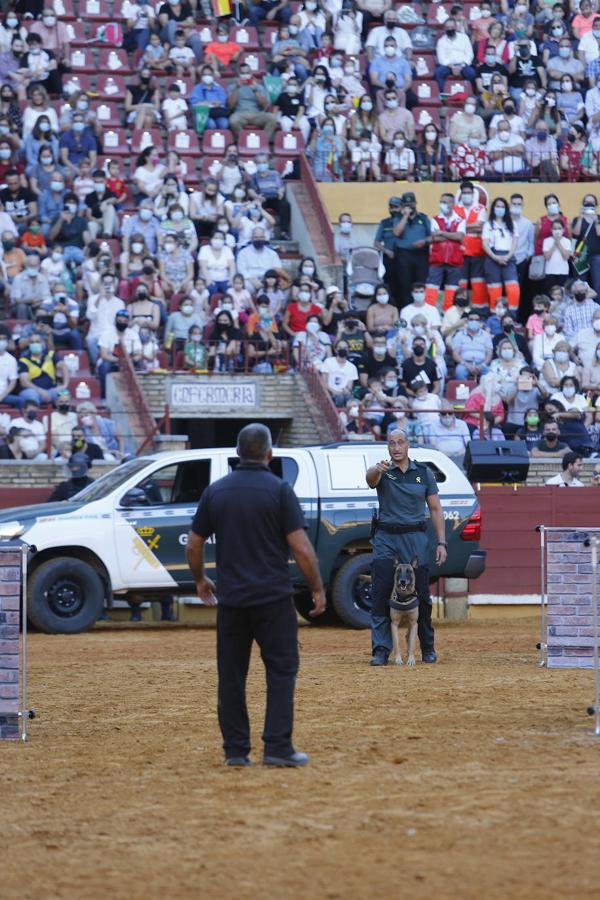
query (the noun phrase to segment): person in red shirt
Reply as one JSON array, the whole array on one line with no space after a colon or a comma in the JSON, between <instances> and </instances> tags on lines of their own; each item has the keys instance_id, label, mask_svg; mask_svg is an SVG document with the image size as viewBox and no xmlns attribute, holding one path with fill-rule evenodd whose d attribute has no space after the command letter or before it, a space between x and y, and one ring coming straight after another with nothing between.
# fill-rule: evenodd
<instances>
[{"instance_id":1,"label":"person in red shirt","mask_svg":"<svg viewBox=\"0 0 600 900\"><path fill-rule=\"evenodd\" d=\"M204 52L204 64L212 66L215 70L219 70L230 67L232 62L236 61L243 47L234 42L229 40L229 29L227 23L218 23L216 35L216 41L212 41L206 45Z\"/></svg>"},{"instance_id":2,"label":"person in red shirt","mask_svg":"<svg viewBox=\"0 0 600 900\"><path fill-rule=\"evenodd\" d=\"M111 160L108 165L108 177L106 183L107 189L113 193L117 199L117 209L119 208L119 204L123 204L127 198L128 194L125 182L121 177L120 168L120 163L116 160Z\"/></svg>"},{"instance_id":3,"label":"person in red shirt","mask_svg":"<svg viewBox=\"0 0 600 900\"><path fill-rule=\"evenodd\" d=\"M35 218L31 220L28 228L21 236L19 243L26 253L30 250L36 250L41 257L47 256L48 249L43 235L41 229L39 220Z\"/></svg>"},{"instance_id":4,"label":"person in red shirt","mask_svg":"<svg viewBox=\"0 0 600 900\"><path fill-rule=\"evenodd\" d=\"M301 280L297 300L289 302L285 311L282 323L283 330L291 337L306 330L307 319L311 316L320 316L322 311L321 307L311 301L310 283Z\"/></svg>"}]
</instances>

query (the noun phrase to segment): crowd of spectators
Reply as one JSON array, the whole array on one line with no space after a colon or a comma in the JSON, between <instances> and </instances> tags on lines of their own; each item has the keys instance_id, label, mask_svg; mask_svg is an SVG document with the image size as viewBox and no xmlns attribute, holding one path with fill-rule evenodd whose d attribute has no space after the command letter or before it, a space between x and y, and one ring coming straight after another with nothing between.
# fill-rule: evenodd
<instances>
[{"instance_id":1,"label":"crowd of spectators","mask_svg":"<svg viewBox=\"0 0 600 900\"><path fill-rule=\"evenodd\" d=\"M436 448L460 458L472 436L498 440L524 440L532 457L559 458L573 452L585 457L600 454L600 306L597 301L597 266L600 255L600 222L595 194L583 194L581 212L571 222L562 214L558 196L548 193L541 217L527 209L520 191L489 203L483 186L464 180L453 195L441 194L438 214L431 218L418 210L415 194L411 190L389 200L389 215L378 224L374 247L382 254L382 281L374 280L371 299L362 317L351 308L339 324L331 359L325 358L322 367L324 382L340 412L347 438L382 437L400 423L407 432L411 445ZM336 237L343 240L350 273L353 255L363 250L352 246L352 226ZM559 253L566 263L563 272L553 272L550 263ZM366 286L353 284L350 274L350 293ZM339 221L352 220L345 213Z\"/></svg>"},{"instance_id":2,"label":"crowd of spectators","mask_svg":"<svg viewBox=\"0 0 600 900\"><path fill-rule=\"evenodd\" d=\"M403 422L413 443L460 455L485 410L487 434L525 439L532 453L552 451L547 425L556 422L567 449L589 455L600 447L596 407L600 382L600 220L594 193L584 195L580 216L569 223L555 194L545 196L545 210L529 211L515 185L490 205L480 182L529 178L578 181L595 177L596 58L600 58L600 22L583 0L579 10L541 2L534 8L501 0L499 6L392 5L390 0L289 3L270 0L236 6L237 21L223 17L213 24L205 2L115 3L110 15L124 26L123 49L96 41L93 21L79 38L64 5L21 0L0 22L0 275L4 316L0 323L0 456L10 459L65 456L74 450L109 460L123 457L124 444L104 409L108 378L127 357L138 372L173 367L194 372L279 372L302 363L318 368L349 435L365 432L382 438L393 423ZM363 314L353 303L353 223L350 214L341 215L335 244L348 270L343 282L328 287L312 257L290 266L282 249L292 218L284 179L297 173L297 165L276 154L278 136L294 131L318 179L459 180L458 192L440 197L439 215L420 213L412 191L393 198L373 244L382 261L369 307ZM221 138L208 144L215 157L186 156L177 140L194 130ZM126 135L126 152L107 153L109 129ZM257 150L248 156L239 147L248 130L256 129ZM105 59L95 75L84 66Z\"/></svg>"}]
</instances>

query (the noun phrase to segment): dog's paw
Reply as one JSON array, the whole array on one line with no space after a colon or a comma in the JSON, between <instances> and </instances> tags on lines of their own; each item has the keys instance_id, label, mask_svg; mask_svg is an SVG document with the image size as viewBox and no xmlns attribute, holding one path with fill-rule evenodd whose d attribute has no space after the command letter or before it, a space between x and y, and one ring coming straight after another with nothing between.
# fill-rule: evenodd
<instances>
[{"instance_id":1,"label":"dog's paw","mask_svg":"<svg viewBox=\"0 0 600 900\"><path fill-rule=\"evenodd\" d=\"M403 664L403 661L401 656L397 656L395 659L395 665L399 666Z\"/></svg>"},{"instance_id":2,"label":"dog's paw","mask_svg":"<svg viewBox=\"0 0 600 900\"><path fill-rule=\"evenodd\" d=\"M416 663L415 658L414 656L409 656L407 660L407 665L411 667L415 666Z\"/></svg>"}]
</instances>

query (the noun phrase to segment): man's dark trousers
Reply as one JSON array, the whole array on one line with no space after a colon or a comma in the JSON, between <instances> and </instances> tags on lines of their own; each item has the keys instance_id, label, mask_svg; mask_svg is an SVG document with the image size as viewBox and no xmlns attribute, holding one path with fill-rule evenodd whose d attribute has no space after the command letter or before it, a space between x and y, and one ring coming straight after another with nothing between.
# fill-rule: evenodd
<instances>
[{"instance_id":1,"label":"man's dark trousers","mask_svg":"<svg viewBox=\"0 0 600 900\"><path fill-rule=\"evenodd\" d=\"M389 602L393 589L396 560L391 558L373 559L371 567L372 581L372 614L377 617L385 618L390 616ZM417 595L419 599L418 634L422 654L434 650L434 629L432 623L432 603L429 590L429 567L425 565L420 565L415 568L415 586ZM381 645L372 647L372 651L383 650L388 656L391 651L391 646Z\"/></svg>"},{"instance_id":2,"label":"man's dark trousers","mask_svg":"<svg viewBox=\"0 0 600 900\"><path fill-rule=\"evenodd\" d=\"M414 283L426 283L429 265L428 249L415 250L400 248L395 250L396 277L399 289L401 293L401 299L397 304L400 309L411 302L410 291Z\"/></svg>"},{"instance_id":3,"label":"man's dark trousers","mask_svg":"<svg viewBox=\"0 0 600 900\"><path fill-rule=\"evenodd\" d=\"M265 755L284 757L293 753L292 737L295 683L299 665L296 613L292 598L244 608L218 605L217 616L218 714L226 757L246 756L250 751L250 732L246 701L246 683L253 639L257 642L266 671L267 689L266 710L263 737Z\"/></svg>"}]
</instances>

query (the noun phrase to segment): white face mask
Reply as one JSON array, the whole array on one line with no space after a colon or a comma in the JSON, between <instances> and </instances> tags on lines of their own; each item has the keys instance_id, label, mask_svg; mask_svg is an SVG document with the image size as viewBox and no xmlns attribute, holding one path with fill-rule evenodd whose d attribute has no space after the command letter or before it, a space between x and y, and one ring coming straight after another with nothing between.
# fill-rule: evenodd
<instances>
[{"instance_id":1,"label":"white face mask","mask_svg":"<svg viewBox=\"0 0 600 900\"><path fill-rule=\"evenodd\" d=\"M500 141L504 142L508 142L510 138L510 132L505 130L504 131L498 132L498 137Z\"/></svg>"},{"instance_id":2,"label":"white face mask","mask_svg":"<svg viewBox=\"0 0 600 900\"><path fill-rule=\"evenodd\" d=\"M364 102L361 107L361 109L368 112L372 111L373 106L371 102L370 101L368 102Z\"/></svg>"},{"instance_id":3,"label":"white face mask","mask_svg":"<svg viewBox=\"0 0 600 900\"><path fill-rule=\"evenodd\" d=\"M19 439L19 445L22 451L26 456L31 457L37 454L38 450L38 442L36 438L32 436L25 436Z\"/></svg>"},{"instance_id":4,"label":"white face mask","mask_svg":"<svg viewBox=\"0 0 600 900\"><path fill-rule=\"evenodd\" d=\"M555 203L549 203L547 207L547 211L549 215L556 215L559 211L559 204Z\"/></svg>"},{"instance_id":5,"label":"white face mask","mask_svg":"<svg viewBox=\"0 0 600 900\"><path fill-rule=\"evenodd\" d=\"M313 334L317 334L320 330L320 324L315 321L309 321L306 326L306 332Z\"/></svg>"},{"instance_id":6,"label":"white face mask","mask_svg":"<svg viewBox=\"0 0 600 900\"><path fill-rule=\"evenodd\" d=\"M556 334L556 325L552 324L550 324L545 326L544 330L547 336L552 337Z\"/></svg>"},{"instance_id":7,"label":"white face mask","mask_svg":"<svg viewBox=\"0 0 600 900\"><path fill-rule=\"evenodd\" d=\"M461 201L463 205L464 206L468 208L473 204L473 194L469 193L470 194L462 194L461 197Z\"/></svg>"},{"instance_id":8,"label":"white face mask","mask_svg":"<svg viewBox=\"0 0 600 900\"><path fill-rule=\"evenodd\" d=\"M412 295L413 302L417 305L422 305L425 301L425 291L415 291Z\"/></svg>"},{"instance_id":9,"label":"white face mask","mask_svg":"<svg viewBox=\"0 0 600 900\"><path fill-rule=\"evenodd\" d=\"M398 138L400 139L394 139L394 146L399 149L403 148L405 145L405 139Z\"/></svg>"},{"instance_id":10,"label":"white face mask","mask_svg":"<svg viewBox=\"0 0 600 900\"><path fill-rule=\"evenodd\" d=\"M141 254L143 250L144 246L142 243L136 242L132 242L131 247L132 251L136 254Z\"/></svg>"},{"instance_id":11,"label":"white face mask","mask_svg":"<svg viewBox=\"0 0 600 900\"><path fill-rule=\"evenodd\" d=\"M381 358L385 356L386 352L386 347L380 346L374 346L373 348L373 352L374 356Z\"/></svg>"},{"instance_id":12,"label":"white face mask","mask_svg":"<svg viewBox=\"0 0 600 900\"><path fill-rule=\"evenodd\" d=\"M437 136L437 132L433 130L427 130L429 131L425 131L425 136L427 140L431 141L435 141L435 140Z\"/></svg>"},{"instance_id":13,"label":"white face mask","mask_svg":"<svg viewBox=\"0 0 600 900\"><path fill-rule=\"evenodd\" d=\"M564 397L571 398L575 395L576 391L574 386L565 386L563 390Z\"/></svg>"},{"instance_id":14,"label":"white face mask","mask_svg":"<svg viewBox=\"0 0 600 900\"><path fill-rule=\"evenodd\" d=\"M450 212L451 208L450 204L446 202L441 202L440 205L440 212L442 215L446 215Z\"/></svg>"},{"instance_id":15,"label":"white face mask","mask_svg":"<svg viewBox=\"0 0 600 900\"><path fill-rule=\"evenodd\" d=\"M311 300L311 296L310 292L306 291L300 291L298 294L298 298L301 303L307 303Z\"/></svg>"},{"instance_id":16,"label":"white face mask","mask_svg":"<svg viewBox=\"0 0 600 900\"><path fill-rule=\"evenodd\" d=\"M502 359L507 360L512 360L514 357L514 351L509 348L506 348L502 349L501 354Z\"/></svg>"},{"instance_id":17,"label":"white face mask","mask_svg":"<svg viewBox=\"0 0 600 900\"><path fill-rule=\"evenodd\" d=\"M381 293L376 296L376 301L379 303L383 304L387 304L389 300L389 295L386 293Z\"/></svg>"},{"instance_id":18,"label":"white face mask","mask_svg":"<svg viewBox=\"0 0 600 900\"><path fill-rule=\"evenodd\" d=\"M471 103L467 103L464 108L465 112L469 115L471 115L475 113L476 109L476 105Z\"/></svg>"},{"instance_id":19,"label":"white face mask","mask_svg":"<svg viewBox=\"0 0 600 900\"><path fill-rule=\"evenodd\" d=\"M384 47L384 51L385 55L389 57L393 57L396 56L396 48L393 46L389 45Z\"/></svg>"}]
</instances>

